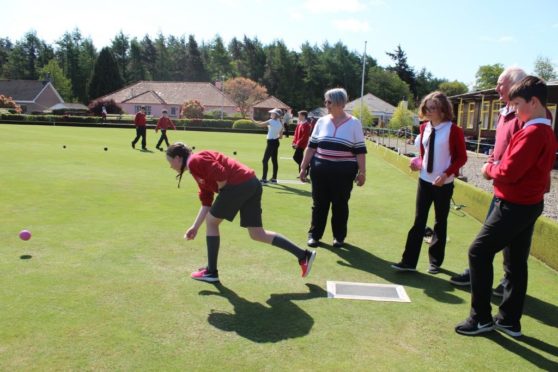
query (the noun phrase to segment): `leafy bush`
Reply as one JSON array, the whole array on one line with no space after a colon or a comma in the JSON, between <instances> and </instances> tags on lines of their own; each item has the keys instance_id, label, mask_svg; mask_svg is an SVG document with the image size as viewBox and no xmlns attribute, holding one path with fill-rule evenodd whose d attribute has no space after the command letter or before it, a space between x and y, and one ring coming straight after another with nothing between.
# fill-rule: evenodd
<instances>
[{"instance_id":1,"label":"leafy bush","mask_svg":"<svg viewBox=\"0 0 558 372\"><path fill-rule=\"evenodd\" d=\"M0 94L0 108L6 108L10 109L15 110L16 113L21 113L21 111L22 111L20 106L16 104L12 97Z\"/></svg>"},{"instance_id":2,"label":"leafy bush","mask_svg":"<svg viewBox=\"0 0 558 372\"><path fill-rule=\"evenodd\" d=\"M252 120L240 119L241 120L236 120L233 125L233 129L260 129L259 127L255 125L255 124Z\"/></svg>"},{"instance_id":3,"label":"leafy bush","mask_svg":"<svg viewBox=\"0 0 558 372\"><path fill-rule=\"evenodd\" d=\"M108 114L123 114L123 110L121 106L112 99L108 100L95 100L91 102L88 106L89 109L94 115L101 116L102 112L102 107L105 106Z\"/></svg>"},{"instance_id":4,"label":"leafy bush","mask_svg":"<svg viewBox=\"0 0 558 372\"><path fill-rule=\"evenodd\" d=\"M203 118L204 107L203 106L198 100L191 100L186 102L182 105L181 112L181 116L187 118L195 118L199 119Z\"/></svg>"}]
</instances>

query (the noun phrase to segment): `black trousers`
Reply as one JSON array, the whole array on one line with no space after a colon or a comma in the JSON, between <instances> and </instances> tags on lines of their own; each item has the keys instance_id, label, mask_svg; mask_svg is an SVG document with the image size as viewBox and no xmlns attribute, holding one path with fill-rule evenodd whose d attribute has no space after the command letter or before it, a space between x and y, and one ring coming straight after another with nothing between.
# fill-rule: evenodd
<instances>
[{"instance_id":1,"label":"black trousers","mask_svg":"<svg viewBox=\"0 0 558 372\"><path fill-rule=\"evenodd\" d=\"M420 253L429 212L432 203L434 203L435 213L434 233L429 248L429 262L437 266L441 266L444 260L447 234L447 219L449 212L451 198L453 194L454 185L453 182L439 187L432 184L419 178L417 190L415 214L414 224L409 231L402 260L405 264L416 267Z\"/></svg>"},{"instance_id":2,"label":"black trousers","mask_svg":"<svg viewBox=\"0 0 558 372\"><path fill-rule=\"evenodd\" d=\"M332 214L331 219L332 234L335 239L341 242L345 240L347 233L347 227L349 215L349 206L348 204L356 175L358 170L358 166L356 162L336 162L319 159L314 157L311 162L310 170L310 174L312 186L312 197L313 201L311 225L308 234L312 239L320 240L324 233L330 206Z\"/></svg>"},{"instance_id":3,"label":"black trousers","mask_svg":"<svg viewBox=\"0 0 558 372\"><path fill-rule=\"evenodd\" d=\"M519 322L521 317L527 288L528 274L527 262L529 254L534 225L543 210L544 202L531 205L520 205L497 199L493 209L469 249L469 262L471 278L471 317L481 322L491 321L491 307L490 303L493 283L493 260L496 253L502 249L507 257L504 261L504 267L506 278L503 297L497 317L511 323Z\"/></svg>"},{"instance_id":4,"label":"black trousers","mask_svg":"<svg viewBox=\"0 0 558 372\"><path fill-rule=\"evenodd\" d=\"M268 162L271 157L273 168L273 174L272 179L277 179L278 167L278 149L280 144L278 139L268 139L267 144L262 161L263 165L263 172L262 179L267 179L268 167Z\"/></svg>"},{"instance_id":5,"label":"black trousers","mask_svg":"<svg viewBox=\"0 0 558 372\"><path fill-rule=\"evenodd\" d=\"M166 134L166 130L161 130L161 135L159 141L157 143L156 148L159 148L163 141L165 142L167 147L169 147L169 142Z\"/></svg>"},{"instance_id":6,"label":"black trousers","mask_svg":"<svg viewBox=\"0 0 558 372\"><path fill-rule=\"evenodd\" d=\"M298 165L298 169L300 174L301 167L300 169L300 166L301 165L303 158L305 149L301 148L295 148L295 151L293 155L293 159ZM306 173L307 175L308 173L308 168Z\"/></svg>"},{"instance_id":7,"label":"black trousers","mask_svg":"<svg viewBox=\"0 0 558 372\"><path fill-rule=\"evenodd\" d=\"M142 139L142 148L145 149L146 147L146 126L136 126L136 136L132 143L135 147L135 145L141 137Z\"/></svg>"}]
</instances>

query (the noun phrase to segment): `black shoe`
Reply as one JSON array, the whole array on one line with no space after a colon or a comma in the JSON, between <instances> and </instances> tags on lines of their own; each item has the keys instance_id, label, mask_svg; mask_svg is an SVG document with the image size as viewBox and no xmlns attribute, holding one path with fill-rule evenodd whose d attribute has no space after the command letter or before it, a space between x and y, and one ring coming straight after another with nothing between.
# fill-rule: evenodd
<instances>
[{"instance_id":1,"label":"black shoe","mask_svg":"<svg viewBox=\"0 0 558 372\"><path fill-rule=\"evenodd\" d=\"M277 179L273 178L268 181L271 183L277 184Z\"/></svg>"},{"instance_id":2,"label":"black shoe","mask_svg":"<svg viewBox=\"0 0 558 372\"><path fill-rule=\"evenodd\" d=\"M332 246L335 248L339 248L343 247L344 241L335 239L334 238Z\"/></svg>"},{"instance_id":3,"label":"black shoe","mask_svg":"<svg viewBox=\"0 0 558 372\"><path fill-rule=\"evenodd\" d=\"M495 288L494 288L492 292L494 296L501 297L503 297L504 291L504 287L501 283Z\"/></svg>"},{"instance_id":4,"label":"black shoe","mask_svg":"<svg viewBox=\"0 0 558 372\"><path fill-rule=\"evenodd\" d=\"M430 264L428 269L427 272L431 274L436 274L440 273L440 267L434 264Z\"/></svg>"},{"instance_id":5,"label":"black shoe","mask_svg":"<svg viewBox=\"0 0 558 372\"><path fill-rule=\"evenodd\" d=\"M319 239L309 238L307 242L307 245L310 247L314 247L312 248L318 247L320 243Z\"/></svg>"},{"instance_id":6,"label":"black shoe","mask_svg":"<svg viewBox=\"0 0 558 372\"><path fill-rule=\"evenodd\" d=\"M513 337L518 337L522 336L521 328L521 324L519 322L515 323L507 323L506 321L499 319L495 319L494 321L495 327L496 329L505 333Z\"/></svg>"},{"instance_id":7,"label":"black shoe","mask_svg":"<svg viewBox=\"0 0 558 372\"><path fill-rule=\"evenodd\" d=\"M135 148L135 143L133 142L131 142L131 145L134 150Z\"/></svg>"},{"instance_id":8,"label":"black shoe","mask_svg":"<svg viewBox=\"0 0 558 372\"><path fill-rule=\"evenodd\" d=\"M460 334L465 335L476 335L482 333L489 332L494 330L494 321L490 320L486 322L479 322L471 318L467 318L466 320L460 323L455 327L455 331Z\"/></svg>"},{"instance_id":9,"label":"black shoe","mask_svg":"<svg viewBox=\"0 0 558 372\"><path fill-rule=\"evenodd\" d=\"M399 271L408 271L415 272L416 270L416 268L401 262L393 264L392 263L391 267Z\"/></svg>"},{"instance_id":10,"label":"black shoe","mask_svg":"<svg viewBox=\"0 0 558 372\"><path fill-rule=\"evenodd\" d=\"M259 181L263 184L267 184L268 182L268 180L266 179L262 179Z\"/></svg>"},{"instance_id":11,"label":"black shoe","mask_svg":"<svg viewBox=\"0 0 558 372\"><path fill-rule=\"evenodd\" d=\"M465 272L459 275L453 276L450 279L450 283L451 283L458 286L468 286L471 284L469 271L465 271Z\"/></svg>"}]
</instances>

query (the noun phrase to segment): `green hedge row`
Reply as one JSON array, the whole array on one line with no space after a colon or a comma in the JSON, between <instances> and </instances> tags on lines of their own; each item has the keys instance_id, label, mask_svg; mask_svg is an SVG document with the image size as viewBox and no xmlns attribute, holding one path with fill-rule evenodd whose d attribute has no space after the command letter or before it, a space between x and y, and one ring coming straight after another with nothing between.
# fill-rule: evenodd
<instances>
[{"instance_id":1,"label":"green hedge row","mask_svg":"<svg viewBox=\"0 0 558 372\"><path fill-rule=\"evenodd\" d=\"M81 123L88 124L95 123L102 124L102 118L97 116L62 115L39 115L17 114L13 114L1 113L0 120L12 121L16 122L21 121L21 122L60 123L66 122L73 123ZM222 119L174 119L173 121L178 127L205 128L217 128L228 129L233 128L233 120ZM105 123L118 124L129 124L133 123L133 116L127 115L120 117L115 117L110 114ZM148 118L147 123L149 124L156 125L158 119L154 118Z\"/></svg>"}]
</instances>

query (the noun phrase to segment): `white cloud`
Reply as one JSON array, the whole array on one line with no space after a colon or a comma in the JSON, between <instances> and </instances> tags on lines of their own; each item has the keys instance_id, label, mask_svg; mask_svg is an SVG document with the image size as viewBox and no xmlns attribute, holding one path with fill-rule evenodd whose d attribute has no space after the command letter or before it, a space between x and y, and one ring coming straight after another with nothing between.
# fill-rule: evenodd
<instances>
[{"instance_id":1,"label":"white cloud","mask_svg":"<svg viewBox=\"0 0 558 372\"><path fill-rule=\"evenodd\" d=\"M364 21L360 21L355 19L345 19L343 20L337 20L333 21L335 28L340 30L354 32L365 32L369 30L369 26L368 22Z\"/></svg>"},{"instance_id":2,"label":"white cloud","mask_svg":"<svg viewBox=\"0 0 558 372\"><path fill-rule=\"evenodd\" d=\"M305 0L303 7L308 11L315 13L333 13L346 12L353 13L362 11L367 7L359 0L346 0L342 1L336 0Z\"/></svg>"},{"instance_id":3,"label":"white cloud","mask_svg":"<svg viewBox=\"0 0 558 372\"><path fill-rule=\"evenodd\" d=\"M301 12L295 11L290 14L290 18L294 20L295 21L302 21L304 20L304 16Z\"/></svg>"},{"instance_id":4,"label":"white cloud","mask_svg":"<svg viewBox=\"0 0 558 372\"><path fill-rule=\"evenodd\" d=\"M493 43L500 43L502 44L515 42L515 38L511 36L507 36L493 37L484 36L479 39L482 41Z\"/></svg>"},{"instance_id":5,"label":"white cloud","mask_svg":"<svg viewBox=\"0 0 558 372\"><path fill-rule=\"evenodd\" d=\"M553 28L558 28L558 23L556 23L551 26Z\"/></svg>"}]
</instances>

